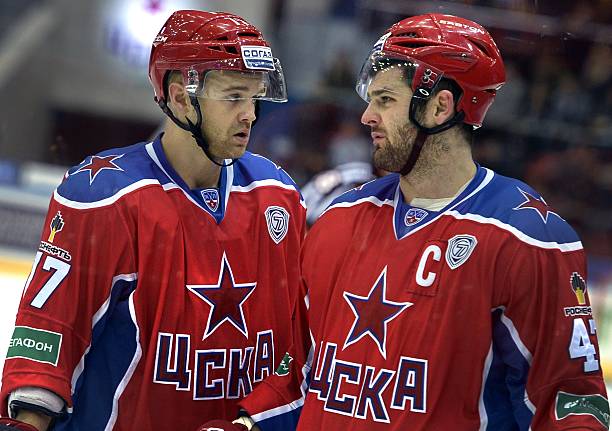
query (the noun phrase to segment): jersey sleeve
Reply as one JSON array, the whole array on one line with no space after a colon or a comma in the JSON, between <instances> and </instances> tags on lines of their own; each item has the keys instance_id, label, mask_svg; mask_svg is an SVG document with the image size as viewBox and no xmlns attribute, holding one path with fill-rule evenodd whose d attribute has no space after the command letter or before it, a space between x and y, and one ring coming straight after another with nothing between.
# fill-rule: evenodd
<instances>
[{"instance_id":1,"label":"jersey sleeve","mask_svg":"<svg viewBox=\"0 0 612 431\"><path fill-rule=\"evenodd\" d=\"M522 243L504 256L503 261L507 263L507 272L501 271L496 283L502 306L493 310L493 356L499 358L501 362L490 367L505 368L503 381L512 406L514 419L521 429L527 429L531 420L531 429L544 431L577 429L586 430L603 430L609 427L609 406L601 368L596 326L588 296L585 254L580 245L572 250L557 248L544 249Z\"/></svg>"},{"instance_id":2,"label":"jersey sleeve","mask_svg":"<svg viewBox=\"0 0 612 431\"><path fill-rule=\"evenodd\" d=\"M3 372L0 404L3 416L7 414L7 397L16 388L24 386L35 386L50 390L62 397L70 407L75 377L83 366L84 356L92 342L94 324L98 335L104 328L104 316L134 289L136 277L126 215L119 210L117 204L95 207L64 200L56 191L51 201L45 222L39 247L19 305L14 331L10 342Z\"/></svg>"},{"instance_id":3,"label":"jersey sleeve","mask_svg":"<svg viewBox=\"0 0 612 431\"><path fill-rule=\"evenodd\" d=\"M310 374L313 350L309 333L307 316L308 298L304 284L302 284L302 290L299 297L295 303L292 319L293 342L274 373L268 377L250 394L239 403L240 408L248 414L262 431L288 431L295 430L305 398Z\"/></svg>"}]
</instances>

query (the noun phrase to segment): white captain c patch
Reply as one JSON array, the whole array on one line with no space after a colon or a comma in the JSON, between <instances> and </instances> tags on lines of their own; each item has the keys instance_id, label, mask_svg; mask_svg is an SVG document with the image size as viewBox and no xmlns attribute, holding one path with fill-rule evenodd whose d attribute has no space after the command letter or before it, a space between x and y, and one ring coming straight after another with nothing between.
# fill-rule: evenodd
<instances>
[{"instance_id":1,"label":"white captain c patch","mask_svg":"<svg viewBox=\"0 0 612 431\"><path fill-rule=\"evenodd\" d=\"M270 206L265 211L265 215L268 231L273 241L278 244L282 241L287 234L290 216L287 210L278 206Z\"/></svg>"},{"instance_id":2,"label":"white captain c patch","mask_svg":"<svg viewBox=\"0 0 612 431\"><path fill-rule=\"evenodd\" d=\"M475 236L465 234L460 234L449 239L445 257L448 265L451 269L456 269L468 260L476 246L478 242Z\"/></svg>"}]
</instances>

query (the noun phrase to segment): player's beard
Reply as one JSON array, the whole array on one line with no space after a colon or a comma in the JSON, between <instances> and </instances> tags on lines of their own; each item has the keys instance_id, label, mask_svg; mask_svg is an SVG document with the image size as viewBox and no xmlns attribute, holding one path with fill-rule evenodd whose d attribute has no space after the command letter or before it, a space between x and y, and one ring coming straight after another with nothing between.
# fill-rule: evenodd
<instances>
[{"instance_id":1,"label":"player's beard","mask_svg":"<svg viewBox=\"0 0 612 431\"><path fill-rule=\"evenodd\" d=\"M376 168L390 172L401 172L409 158L417 136L417 129L409 120L394 130L388 131L386 137L386 141L383 146L375 149L373 156L373 163ZM442 154L449 151L448 143L442 139L442 135L436 134L427 136L427 137L420 154L411 172L414 175L420 175L425 174L431 171Z\"/></svg>"},{"instance_id":2,"label":"player's beard","mask_svg":"<svg viewBox=\"0 0 612 431\"><path fill-rule=\"evenodd\" d=\"M407 161L412 149L416 135L416 129L409 121L394 130L388 130L383 145L375 148L373 155L373 163L375 168L391 172L400 172Z\"/></svg>"},{"instance_id":3,"label":"player's beard","mask_svg":"<svg viewBox=\"0 0 612 431\"><path fill-rule=\"evenodd\" d=\"M234 135L231 131L226 130L222 130L213 126L211 127L203 127L203 134L208 144L208 150L215 160L220 163L225 159L236 159L244 155L246 148L236 146L232 139Z\"/></svg>"}]
</instances>

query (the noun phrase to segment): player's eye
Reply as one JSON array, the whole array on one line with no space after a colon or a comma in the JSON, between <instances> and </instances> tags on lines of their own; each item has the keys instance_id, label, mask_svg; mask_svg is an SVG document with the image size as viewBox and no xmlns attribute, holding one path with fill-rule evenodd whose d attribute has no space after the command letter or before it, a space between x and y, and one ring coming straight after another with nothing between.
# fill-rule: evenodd
<instances>
[{"instance_id":1,"label":"player's eye","mask_svg":"<svg viewBox=\"0 0 612 431\"><path fill-rule=\"evenodd\" d=\"M231 101L232 102L237 102L245 98L240 94L238 93L233 93L227 96L227 100Z\"/></svg>"},{"instance_id":2,"label":"player's eye","mask_svg":"<svg viewBox=\"0 0 612 431\"><path fill-rule=\"evenodd\" d=\"M387 95L382 95L377 97L376 98L376 104L380 105L381 106L386 106L390 104L396 100L394 98Z\"/></svg>"}]
</instances>

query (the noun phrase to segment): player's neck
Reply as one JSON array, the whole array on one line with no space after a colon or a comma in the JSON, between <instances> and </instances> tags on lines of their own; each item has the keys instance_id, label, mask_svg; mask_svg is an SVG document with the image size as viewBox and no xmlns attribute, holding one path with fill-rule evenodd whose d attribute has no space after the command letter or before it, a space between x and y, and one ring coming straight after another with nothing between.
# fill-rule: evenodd
<instances>
[{"instance_id":1,"label":"player's neck","mask_svg":"<svg viewBox=\"0 0 612 431\"><path fill-rule=\"evenodd\" d=\"M167 159L170 164L188 186L190 189L201 188L208 188L217 187L221 170L219 166L214 164L204 153L202 149L198 147L194 139L188 133L167 128L162 138L162 146Z\"/></svg>"},{"instance_id":2,"label":"player's neck","mask_svg":"<svg viewBox=\"0 0 612 431\"><path fill-rule=\"evenodd\" d=\"M450 198L456 195L459 190L475 176L477 168L472 158L469 147L459 147L451 146L450 150L433 158L424 153L424 161L418 160L412 172L400 178L400 187L405 201L409 203L415 198L434 199Z\"/></svg>"}]
</instances>

